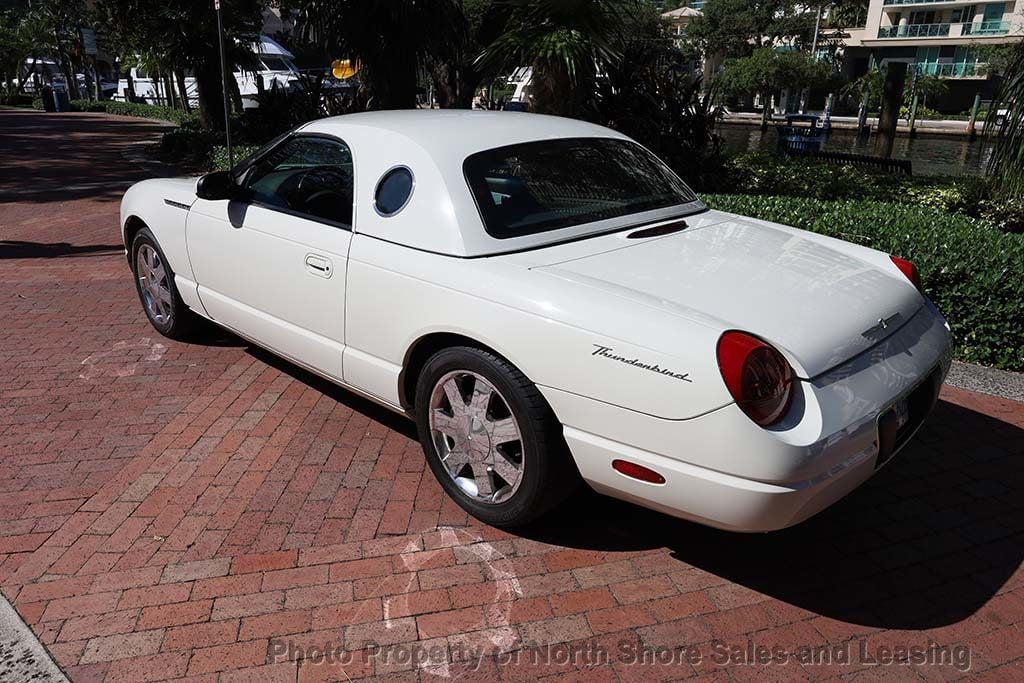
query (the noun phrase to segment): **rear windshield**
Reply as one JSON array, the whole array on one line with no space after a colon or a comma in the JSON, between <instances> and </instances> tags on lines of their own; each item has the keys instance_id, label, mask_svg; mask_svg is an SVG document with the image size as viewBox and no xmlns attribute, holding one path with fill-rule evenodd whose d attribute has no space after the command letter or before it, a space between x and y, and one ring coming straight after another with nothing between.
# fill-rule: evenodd
<instances>
[{"instance_id":1,"label":"rear windshield","mask_svg":"<svg viewBox=\"0 0 1024 683\"><path fill-rule=\"evenodd\" d=\"M650 152L630 141L600 138L572 138L530 142L492 149L471 155L464 161L464 172L481 213L487 234L500 239L515 238L695 201L697 197L678 177Z\"/></svg>"}]
</instances>

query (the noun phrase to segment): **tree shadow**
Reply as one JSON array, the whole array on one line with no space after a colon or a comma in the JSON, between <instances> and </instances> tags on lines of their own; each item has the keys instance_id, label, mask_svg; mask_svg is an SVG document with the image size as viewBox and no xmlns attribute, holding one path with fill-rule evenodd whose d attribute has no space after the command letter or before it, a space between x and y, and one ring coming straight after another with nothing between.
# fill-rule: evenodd
<instances>
[{"instance_id":1,"label":"tree shadow","mask_svg":"<svg viewBox=\"0 0 1024 683\"><path fill-rule=\"evenodd\" d=\"M585 490L543 521L516 532L523 536L566 547L612 551L634 551L668 547L683 571L691 566L826 617L878 628L921 629L957 623L976 612L1004 585L1024 560L1023 468L1019 455L1024 447L1024 430L961 406L941 401L920 434L885 469L848 497L812 519L789 529L766 534L749 535L720 531L650 511Z\"/></svg>"},{"instance_id":2,"label":"tree shadow","mask_svg":"<svg viewBox=\"0 0 1024 683\"><path fill-rule=\"evenodd\" d=\"M123 253L124 245L73 245L67 242L51 243L32 242L15 240L0 240L0 260L9 259L22 259L90 256Z\"/></svg>"},{"instance_id":3,"label":"tree shadow","mask_svg":"<svg viewBox=\"0 0 1024 683\"><path fill-rule=\"evenodd\" d=\"M147 178L177 174L177 169L148 162L140 158L138 144L156 145L160 134L173 128L172 124L144 119L88 113L52 113L4 110L0 123L0 157L5 160L0 166L0 205L11 202L36 204L87 199L105 202L118 200L131 183ZM124 153L131 153L137 161L127 162Z\"/></svg>"}]
</instances>

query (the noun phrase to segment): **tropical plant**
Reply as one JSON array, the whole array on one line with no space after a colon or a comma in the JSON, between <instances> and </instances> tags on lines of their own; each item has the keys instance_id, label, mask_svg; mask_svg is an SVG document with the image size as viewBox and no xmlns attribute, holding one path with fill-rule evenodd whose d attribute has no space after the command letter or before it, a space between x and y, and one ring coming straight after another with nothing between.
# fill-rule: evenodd
<instances>
[{"instance_id":1,"label":"tropical plant","mask_svg":"<svg viewBox=\"0 0 1024 683\"><path fill-rule=\"evenodd\" d=\"M16 8L0 9L0 87L5 100L9 101L22 92L29 73L24 67L25 59L36 56L36 40L31 34L31 26L27 12Z\"/></svg>"},{"instance_id":2,"label":"tropical plant","mask_svg":"<svg viewBox=\"0 0 1024 683\"><path fill-rule=\"evenodd\" d=\"M54 60L63 77L72 98L79 97L78 86L75 76L81 57L79 29L86 24L87 11L83 0L37 0L25 11L12 9L4 13L1 49L5 66L12 60L15 65L15 73L21 72L24 59L31 57L48 57ZM21 73L14 91L19 93L24 85L24 73Z\"/></svg>"},{"instance_id":3,"label":"tropical plant","mask_svg":"<svg viewBox=\"0 0 1024 683\"><path fill-rule=\"evenodd\" d=\"M833 76L832 67L826 62L820 61L805 53L797 52L782 52L766 47L755 50L751 56L725 60L723 71L716 82L725 92L733 94L759 93L763 101L762 128L767 128L771 95L783 89L794 89L815 87L825 83Z\"/></svg>"},{"instance_id":4,"label":"tropical plant","mask_svg":"<svg viewBox=\"0 0 1024 683\"><path fill-rule=\"evenodd\" d=\"M1008 200L1018 201L1024 193L1024 42L1017 42L1013 53L1007 60L1003 70L1003 77L989 110L986 127L1000 137L995 147L988 170L997 187L998 193ZM1000 112L1004 113L1000 126Z\"/></svg>"},{"instance_id":5,"label":"tropical plant","mask_svg":"<svg viewBox=\"0 0 1024 683\"><path fill-rule=\"evenodd\" d=\"M503 32L508 16L508 8L498 0L459 0L457 7L464 20L455 23L451 33L447 49L426 56L426 65L434 84L437 101L442 108L471 108L476 91L484 81L487 75L476 61L480 53Z\"/></svg>"},{"instance_id":6,"label":"tropical plant","mask_svg":"<svg viewBox=\"0 0 1024 683\"><path fill-rule=\"evenodd\" d=\"M192 70L195 74L202 126L206 129L223 129L224 115L217 16L213 4L207 0L184 0L169 3L162 0L96 0L95 11L98 23L103 27L105 41L126 66L141 62L160 71L169 79L170 74L175 74L180 90L185 69ZM228 63L244 65L252 61L251 45L258 37L266 0L221 0ZM237 92L237 83L228 77L228 86ZM235 97L235 109L241 109L240 99Z\"/></svg>"},{"instance_id":7,"label":"tropical plant","mask_svg":"<svg viewBox=\"0 0 1024 683\"><path fill-rule=\"evenodd\" d=\"M702 16L694 18L687 27L687 39L696 43L705 55L719 54L729 57L749 56L756 49L774 44L778 38L791 36L798 31L814 30L814 18L809 5L798 5L792 0L707 0L702 9Z\"/></svg>"},{"instance_id":8,"label":"tropical plant","mask_svg":"<svg viewBox=\"0 0 1024 683\"><path fill-rule=\"evenodd\" d=\"M696 187L705 187L708 176L716 173L720 164L718 139L714 128L723 113L714 103L715 92L703 92L702 79L692 73L693 55L679 48L657 14L646 5L637 5L624 15L624 28L615 47L621 57L607 64L601 77L596 80L589 118L600 124L616 129L639 141L668 163L676 172Z\"/></svg>"},{"instance_id":9,"label":"tropical plant","mask_svg":"<svg viewBox=\"0 0 1024 683\"><path fill-rule=\"evenodd\" d=\"M483 70L495 73L506 72L523 65L532 66L530 103L532 111L563 115L577 114L585 110L591 84L595 76L620 57L618 46L626 10L643 0L505 0L509 13L505 31L483 51L477 63Z\"/></svg>"},{"instance_id":10,"label":"tropical plant","mask_svg":"<svg viewBox=\"0 0 1024 683\"><path fill-rule=\"evenodd\" d=\"M429 57L449 54L453 46L451 36L464 33L466 19L454 0L330 0L288 0L282 3L282 11L295 13L296 31L303 39L321 47L327 61L344 58L358 60L361 66L359 77L370 94L369 107L376 109L415 108L420 72Z\"/></svg>"}]
</instances>

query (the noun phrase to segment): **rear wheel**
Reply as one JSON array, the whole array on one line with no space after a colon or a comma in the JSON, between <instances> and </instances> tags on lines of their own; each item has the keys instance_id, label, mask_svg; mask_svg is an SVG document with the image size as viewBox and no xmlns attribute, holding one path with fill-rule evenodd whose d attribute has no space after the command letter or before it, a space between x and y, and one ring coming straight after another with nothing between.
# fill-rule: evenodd
<instances>
[{"instance_id":1,"label":"rear wheel","mask_svg":"<svg viewBox=\"0 0 1024 683\"><path fill-rule=\"evenodd\" d=\"M418 379L415 402L418 430L428 463L441 486L463 509L486 523L498 526L524 525L545 513L576 489L580 480L565 446L557 419L535 386L511 364L494 354L468 346L442 350L428 360Z\"/></svg>"},{"instance_id":2,"label":"rear wheel","mask_svg":"<svg viewBox=\"0 0 1024 683\"><path fill-rule=\"evenodd\" d=\"M148 228L142 228L134 238L131 249L133 270L135 274L135 284L146 315L153 327L163 335L173 339L184 339L194 331L196 318L184 303L179 294L174 281L174 274L156 240Z\"/></svg>"}]
</instances>

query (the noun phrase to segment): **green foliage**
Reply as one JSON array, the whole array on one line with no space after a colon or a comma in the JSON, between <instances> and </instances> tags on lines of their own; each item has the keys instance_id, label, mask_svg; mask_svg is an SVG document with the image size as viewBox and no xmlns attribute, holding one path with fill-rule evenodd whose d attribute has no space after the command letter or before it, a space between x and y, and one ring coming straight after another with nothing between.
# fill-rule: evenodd
<instances>
[{"instance_id":1,"label":"green foliage","mask_svg":"<svg viewBox=\"0 0 1024 683\"><path fill-rule=\"evenodd\" d=\"M755 50L751 56L725 60L723 72L715 82L726 92L732 94L758 93L767 98L769 94L782 89L796 89L824 85L832 76L832 68L828 63L816 59L805 53L799 52L780 52L768 47Z\"/></svg>"},{"instance_id":2,"label":"green foliage","mask_svg":"<svg viewBox=\"0 0 1024 683\"><path fill-rule=\"evenodd\" d=\"M198 118L196 114L164 106L108 100L97 101L81 99L71 101L72 111L85 112L101 112L116 115L163 120L178 124L193 123L197 122Z\"/></svg>"},{"instance_id":3,"label":"green foliage","mask_svg":"<svg viewBox=\"0 0 1024 683\"><path fill-rule=\"evenodd\" d=\"M607 65L604 77L596 82L591 107L585 118L625 133L653 151L687 181L697 186L705 185L705 176L715 176L720 164L715 126L723 112L715 105L713 93L702 93L702 80L689 72L690 56L679 50L658 16L645 7L637 7L635 11L625 14L623 30L614 47L622 57Z\"/></svg>"},{"instance_id":4,"label":"green foliage","mask_svg":"<svg viewBox=\"0 0 1024 683\"><path fill-rule=\"evenodd\" d=\"M212 148L209 162L211 170L228 170L232 167L229 162L229 157L226 146L218 145ZM237 163L255 152L259 149L259 145L238 145L234 147L234 162Z\"/></svg>"},{"instance_id":5,"label":"green foliage","mask_svg":"<svg viewBox=\"0 0 1024 683\"><path fill-rule=\"evenodd\" d=\"M700 188L708 191L751 194L780 195L821 199L871 199L885 201L901 201L977 217L980 213L980 203L990 197L990 184L985 178L970 176L949 177L939 176L906 176L889 174L851 165L841 165L811 158L787 158L765 153L751 153L735 156L728 160L721 174L713 178L714 182Z\"/></svg>"},{"instance_id":6,"label":"green foliage","mask_svg":"<svg viewBox=\"0 0 1024 683\"><path fill-rule=\"evenodd\" d=\"M452 37L464 33L466 19L455 0L436 0L430 3L419 0L391 0L384 2L377 0L290 0L282 3L283 9L296 12L296 26L300 35L319 44L328 59L351 58L359 60L361 67L359 78L371 94L370 107L376 109L413 108L416 104L418 70L429 56L446 54L456 42Z\"/></svg>"},{"instance_id":7,"label":"green foliage","mask_svg":"<svg viewBox=\"0 0 1024 683\"><path fill-rule=\"evenodd\" d=\"M927 107L919 103L916 110L916 120L939 120L945 118L942 114L935 110ZM911 107L907 105L903 105L900 109L900 118L909 120L911 112Z\"/></svg>"},{"instance_id":8,"label":"green foliage","mask_svg":"<svg viewBox=\"0 0 1024 683\"><path fill-rule=\"evenodd\" d=\"M94 7L96 22L102 29L104 44L108 51L119 56L125 64L143 64L149 69L163 74L180 73L191 68L196 78L201 119L205 128L222 128L224 119L216 12L211 0L179 0L172 2L149 0L96 0ZM229 63L240 64L252 63L251 45L259 33L267 0L221 0L225 39ZM240 99L235 97L235 109L241 109Z\"/></svg>"},{"instance_id":9,"label":"green foliage","mask_svg":"<svg viewBox=\"0 0 1024 683\"><path fill-rule=\"evenodd\" d=\"M1006 59L1006 64L1003 71L1003 77L989 110L987 126L990 130L995 130L1000 138L994 149L989 169L1000 193L1006 201L1015 201L1024 194L1024 41L1018 41L1013 48L1013 52ZM1009 113L1001 127L996 126L997 111L1008 108Z\"/></svg>"},{"instance_id":10,"label":"green foliage","mask_svg":"<svg viewBox=\"0 0 1024 683\"><path fill-rule=\"evenodd\" d=\"M621 59L619 47L624 15L636 5L630 0L506 0L510 11L505 31L484 50L476 64L482 69L496 74L528 63L533 69L530 98L531 110L542 113L565 115L577 114L585 105L588 93L585 88L604 67ZM654 13L649 5L646 11Z\"/></svg>"},{"instance_id":11,"label":"green foliage","mask_svg":"<svg viewBox=\"0 0 1024 683\"><path fill-rule=\"evenodd\" d=\"M772 45L777 38L790 37L802 31L813 30L815 18L807 6L800 6L799 11L793 0L708 0L702 10L702 16L694 18L687 27L687 37L698 44L704 52L722 52L730 57L750 55L751 51L764 46Z\"/></svg>"},{"instance_id":12,"label":"green foliage","mask_svg":"<svg viewBox=\"0 0 1024 683\"><path fill-rule=\"evenodd\" d=\"M1006 232L1024 233L1024 197L1008 195L998 192L994 198L980 202L981 216L993 223Z\"/></svg>"},{"instance_id":13,"label":"green foliage","mask_svg":"<svg viewBox=\"0 0 1024 683\"><path fill-rule=\"evenodd\" d=\"M1024 370L1024 279L1019 275L1024 259L1024 236L1001 232L986 221L947 213L938 209L908 203L865 200L825 201L807 198L739 195L706 195L704 200L714 208L767 220L828 235L908 258L917 265L926 291L946 317L953 331L956 356L962 360L1018 371Z\"/></svg>"}]
</instances>

